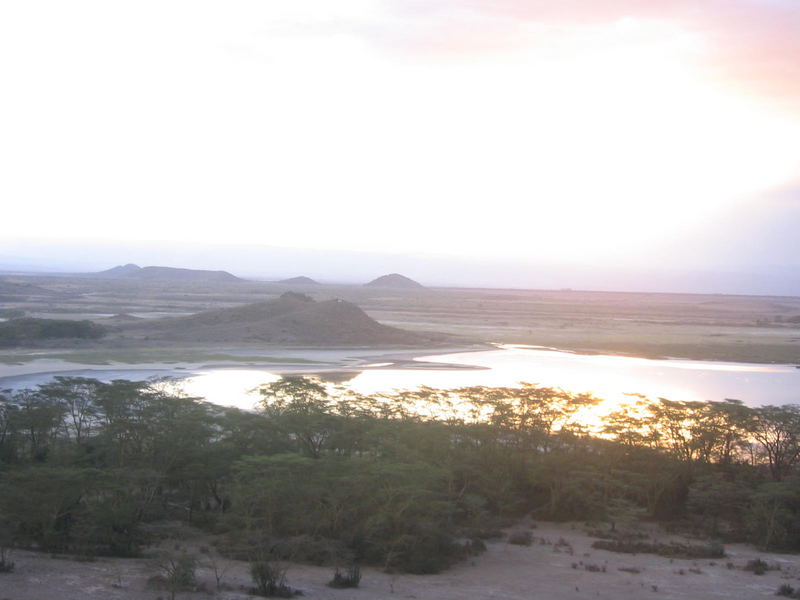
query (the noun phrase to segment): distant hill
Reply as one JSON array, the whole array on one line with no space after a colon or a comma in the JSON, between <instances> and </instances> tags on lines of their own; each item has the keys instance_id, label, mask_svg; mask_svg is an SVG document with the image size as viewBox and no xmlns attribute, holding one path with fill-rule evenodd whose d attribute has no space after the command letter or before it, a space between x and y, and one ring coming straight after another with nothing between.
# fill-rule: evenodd
<instances>
[{"instance_id":1,"label":"distant hill","mask_svg":"<svg viewBox=\"0 0 800 600\"><path fill-rule=\"evenodd\" d=\"M140 267L134 264L126 264L93 274L95 277L108 278L171 281L196 282L228 282L241 281L243 280L226 271L196 270L192 269L155 266Z\"/></svg>"},{"instance_id":2,"label":"distant hill","mask_svg":"<svg viewBox=\"0 0 800 600\"><path fill-rule=\"evenodd\" d=\"M311 278L304 276L299 276L278 281L278 283L286 284L305 285L319 285L319 283Z\"/></svg>"},{"instance_id":3,"label":"distant hill","mask_svg":"<svg viewBox=\"0 0 800 600\"><path fill-rule=\"evenodd\" d=\"M236 307L201 312L190 316L159 319L131 325L124 328L126 336L130 335L184 342L213 343L255 342L324 345L420 344L432 341L432 337L383 325L371 318L356 305L341 300L315 301L306 295L288 291L277 299Z\"/></svg>"},{"instance_id":4,"label":"distant hill","mask_svg":"<svg viewBox=\"0 0 800 600\"><path fill-rule=\"evenodd\" d=\"M135 264L129 263L129 264L117 266L113 268L94 274L101 277L132 277L141 271L141 267Z\"/></svg>"},{"instance_id":5,"label":"distant hill","mask_svg":"<svg viewBox=\"0 0 800 600\"><path fill-rule=\"evenodd\" d=\"M413 280L400 274L392 273L377 278L364 285L364 286L402 289L424 289L424 286Z\"/></svg>"}]
</instances>

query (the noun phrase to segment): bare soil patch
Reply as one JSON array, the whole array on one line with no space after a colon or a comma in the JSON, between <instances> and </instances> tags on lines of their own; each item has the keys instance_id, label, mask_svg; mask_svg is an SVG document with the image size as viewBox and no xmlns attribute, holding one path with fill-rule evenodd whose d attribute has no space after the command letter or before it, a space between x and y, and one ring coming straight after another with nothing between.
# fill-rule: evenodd
<instances>
[{"instance_id":1,"label":"bare soil patch","mask_svg":"<svg viewBox=\"0 0 800 600\"><path fill-rule=\"evenodd\" d=\"M288 583L309 598L392 600L399 598L472 600L476 598L566 600L586 598L611 600L727 598L741 600L772 598L781 584L800 586L800 556L760 552L746 545L727 545L724 559L681 559L642 554L617 553L591 548L596 538L587 534L584 524L559 524L541 523L532 531L531 545L510 544L508 536L487 542L487 552L437 575L418 576L386 573L374 568L363 568L359 589L334 589L327 585L334 575L334 568L288 564ZM155 573L149 559L97 559L91 563L30 552L15 552L16 569L12 573L0 575L0 597L4 600L40 600L47 597L62 600L152 600L169 595L147 583ZM162 542L160 549L196 552L201 561L197 579L203 590L179 593L177 598L190 599L212 598L229 600L252 598L248 563L218 557L208 536L189 530L181 539ZM760 576L746 566L759 559L772 567ZM211 557L224 572L222 589L217 589ZM681 540L653 529L651 537L665 543Z\"/></svg>"}]
</instances>

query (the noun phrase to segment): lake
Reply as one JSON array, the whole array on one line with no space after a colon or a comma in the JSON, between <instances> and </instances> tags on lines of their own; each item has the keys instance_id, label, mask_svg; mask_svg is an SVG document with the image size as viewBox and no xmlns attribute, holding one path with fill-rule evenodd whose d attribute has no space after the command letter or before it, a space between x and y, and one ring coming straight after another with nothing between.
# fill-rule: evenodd
<instances>
[{"instance_id":1,"label":"lake","mask_svg":"<svg viewBox=\"0 0 800 600\"><path fill-rule=\"evenodd\" d=\"M102 380L117 378L142 379L154 376L172 376L180 379L183 389L190 394L204 397L217 404L250 408L259 396L249 391L261 384L279 379L280 373L315 374L365 394L422 386L449 388L478 385L489 386L511 386L523 381L575 392L587 392L616 403L629 398L628 394L641 394L653 398L663 397L675 400L711 400L738 399L750 405L800 403L800 370L791 365L746 364L672 359L661 360L609 355L587 355L531 346L497 345L497 349L405 357L389 356L370 359L361 351L357 365L352 358L333 364L322 364L318 367L289 367L278 365L262 367L228 365L211 367L191 366L178 369L168 364L144 368L122 365L106 368L85 367L66 370L62 365L58 373L48 372L46 366L41 372L6 378L0 366L0 387L16 388L36 385L49 379L55 374L95 377Z\"/></svg>"},{"instance_id":2,"label":"lake","mask_svg":"<svg viewBox=\"0 0 800 600\"><path fill-rule=\"evenodd\" d=\"M669 359L660 360L608 355L586 355L535 347L501 345L495 350L423 356L414 359L418 366L404 364L398 369L393 362L367 364L362 370L338 371L322 375L365 394L422 386L449 388L478 385L491 386L510 386L522 381L578 392L587 392L612 401L628 399L630 394L641 394L653 398L663 397L675 400L710 400L739 399L751 406L800 402L800 370L791 365L769 365ZM246 391L279 378L278 373L252 369L212 369L199 372L183 381L187 393L204 396L215 403L248 407L257 396ZM435 362L437 367L426 367L428 362Z\"/></svg>"}]
</instances>

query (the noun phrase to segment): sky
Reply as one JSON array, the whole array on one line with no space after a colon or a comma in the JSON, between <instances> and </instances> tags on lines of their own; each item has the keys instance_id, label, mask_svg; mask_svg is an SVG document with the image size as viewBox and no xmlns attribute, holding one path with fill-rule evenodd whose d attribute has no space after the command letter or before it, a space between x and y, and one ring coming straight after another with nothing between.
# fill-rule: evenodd
<instances>
[{"instance_id":1,"label":"sky","mask_svg":"<svg viewBox=\"0 0 800 600\"><path fill-rule=\"evenodd\" d=\"M47 261L46 248L90 248L95 263L103 262L97 248L157 249L167 247L308 249L352 257L360 253L460 265L469 281L469 265L506 265L509 288L520 265L587 272L709 271L739 275L738 289L747 289L747 277L768 271L791 280L800 269L796 226L800 221L800 4L797 0L339 0L139 0L135 2L7 0L0 7L0 196L2 204L0 259ZM192 266L202 266L202 255L195 252ZM53 265L65 253L53 249Z\"/></svg>"}]
</instances>

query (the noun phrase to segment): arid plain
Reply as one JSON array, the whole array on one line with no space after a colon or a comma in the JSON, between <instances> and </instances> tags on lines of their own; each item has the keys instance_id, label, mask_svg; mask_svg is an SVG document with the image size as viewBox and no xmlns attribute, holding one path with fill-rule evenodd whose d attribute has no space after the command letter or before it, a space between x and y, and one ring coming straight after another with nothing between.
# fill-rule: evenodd
<instances>
[{"instance_id":1,"label":"arid plain","mask_svg":"<svg viewBox=\"0 0 800 600\"><path fill-rule=\"evenodd\" d=\"M79 361L96 362L95 350L106 360L150 362L155 358L178 360L199 355L222 358L213 344L191 342L191 331L175 340L148 344L148 335L132 335L126 330L156 318L185 316L204 311L235 307L277 298L288 290L304 294L318 301L340 299L353 303L382 324L422 334L423 339L405 341L405 345L452 346L497 342L538 345L581 352L765 363L800 363L800 298L608 292L431 288L405 289L366 287L359 285L299 285L254 281L239 281L219 283L169 281L133 281L84 277L15 275L0 278L0 308L10 314L23 311L27 316L63 319L89 319L109 329L102 340L36 344L56 355L72 354ZM283 344L242 341L217 345L256 349L260 352ZM312 343L292 343L288 345L329 347L337 345L336 340L321 336ZM24 348L2 349L3 360L24 360ZM398 344L379 340L361 346L391 347ZM49 354L40 347L37 356Z\"/></svg>"}]
</instances>

